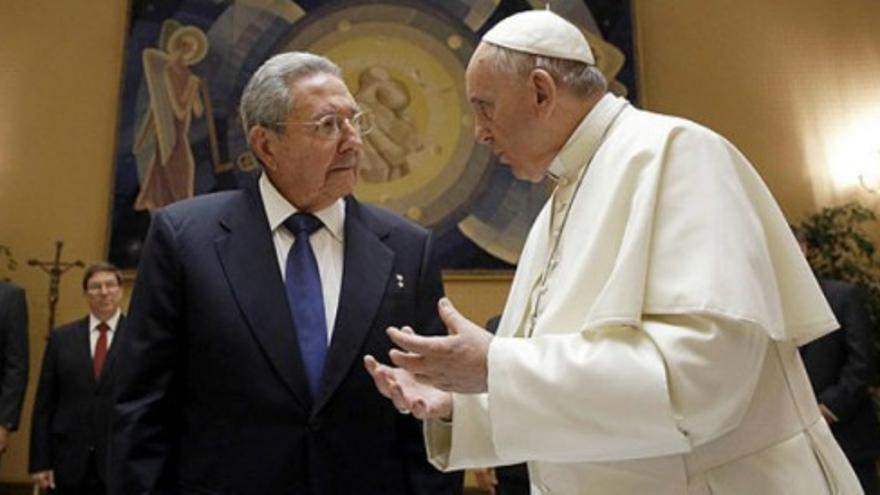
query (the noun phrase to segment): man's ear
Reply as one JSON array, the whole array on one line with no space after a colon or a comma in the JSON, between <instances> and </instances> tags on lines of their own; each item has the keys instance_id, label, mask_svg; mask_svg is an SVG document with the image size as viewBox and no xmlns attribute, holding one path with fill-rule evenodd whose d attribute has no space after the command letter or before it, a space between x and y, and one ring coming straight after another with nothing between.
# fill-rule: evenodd
<instances>
[{"instance_id":1,"label":"man's ear","mask_svg":"<svg viewBox=\"0 0 880 495\"><path fill-rule=\"evenodd\" d=\"M532 71L529 76L529 84L533 91L534 100L533 101L539 115L546 116L550 114L554 108L557 102L558 90L556 83L552 76L545 69L537 68Z\"/></svg>"},{"instance_id":2,"label":"man's ear","mask_svg":"<svg viewBox=\"0 0 880 495\"><path fill-rule=\"evenodd\" d=\"M272 171L278 167L275 159L275 151L276 137L274 133L264 127L258 125L251 128L248 133L248 141L251 149L263 166Z\"/></svg>"}]
</instances>

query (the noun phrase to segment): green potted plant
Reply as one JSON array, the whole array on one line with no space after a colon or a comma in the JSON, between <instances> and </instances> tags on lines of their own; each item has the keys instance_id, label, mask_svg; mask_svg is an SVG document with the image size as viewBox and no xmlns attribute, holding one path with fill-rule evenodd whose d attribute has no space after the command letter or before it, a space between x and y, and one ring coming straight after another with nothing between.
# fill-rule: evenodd
<instances>
[{"instance_id":1,"label":"green potted plant","mask_svg":"<svg viewBox=\"0 0 880 495\"><path fill-rule=\"evenodd\" d=\"M806 217L798 226L805 238L808 246L808 261L818 277L842 280L860 285L866 289L869 309L875 322L874 331L874 341L875 349L880 350L880 329L876 323L880 321L880 265L875 246L871 238L866 232L866 228L876 223L877 217L874 211L856 202L852 202L840 206L828 207ZM875 373L875 385L880 384L880 374Z\"/></svg>"}]
</instances>

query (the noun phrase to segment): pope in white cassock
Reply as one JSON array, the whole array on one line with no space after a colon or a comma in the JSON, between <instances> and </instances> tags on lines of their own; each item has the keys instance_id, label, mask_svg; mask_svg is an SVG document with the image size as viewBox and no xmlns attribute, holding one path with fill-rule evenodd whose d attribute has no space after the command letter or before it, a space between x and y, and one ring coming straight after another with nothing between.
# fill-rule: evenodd
<instances>
[{"instance_id":1,"label":"pope in white cassock","mask_svg":"<svg viewBox=\"0 0 880 495\"><path fill-rule=\"evenodd\" d=\"M444 470L528 462L533 494L693 495L862 494L854 474L820 414L796 347L836 328L836 322L775 201L747 160L725 138L691 121L642 111L609 93L586 40L577 28L549 11L532 11L511 16L486 33L466 69L467 93L476 115L476 137L520 178L535 181L551 176L558 186L531 229L495 338L456 312L447 299L438 306L450 334L446 337L419 337L406 328L387 331L401 349L390 352L395 368L364 357L378 388L402 411L425 419L425 436L432 463Z\"/></svg>"}]
</instances>

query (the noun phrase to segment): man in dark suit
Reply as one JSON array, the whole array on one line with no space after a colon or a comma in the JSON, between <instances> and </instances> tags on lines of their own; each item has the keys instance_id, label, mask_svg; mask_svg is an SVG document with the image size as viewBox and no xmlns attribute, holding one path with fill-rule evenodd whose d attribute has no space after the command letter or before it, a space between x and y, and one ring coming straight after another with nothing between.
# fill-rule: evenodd
<instances>
[{"instance_id":1,"label":"man in dark suit","mask_svg":"<svg viewBox=\"0 0 880 495\"><path fill-rule=\"evenodd\" d=\"M121 274L116 267L108 263L96 263L86 268L81 285L91 313L86 317L63 326L50 333L44 355L33 413L29 469L35 483L40 487L62 495L103 495L105 488L109 419L112 408L112 379L118 368L117 349L124 331L125 319L119 306L122 298Z\"/></svg>"},{"instance_id":2,"label":"man in dark suit","mask_svg":"<svg viewBox=\"0 0 880 495\"><path fill-rule=\"evenodd\" d=\"M23 290L10 283L0 281L0 456L6 450L10 433L17 430L27 382L28 370L28 324L26 298Z\"/></svg>"},{"instance_id":3,"label":"man in dark suit","mask_svg":"<svg viewBox=\"0 0 880 495\"><path fill-rule=\"evenodd\" d=\"M820 286L841 326L839 330L805 345L800 350L808 375L816 393L820 408L834 435L853 467L867 495L880 493L875 463L880 453L880 427L875 409L868 392L868 386L874 370L872 329L873 324L867 310L862 290L857 285L835 280L819 279Z\"/></svg>"},{"instance_id":4,"label":"man in dark suit","mask_svg":"<svg viewBox=\"0 0 880 495\"><path fill-rule=\"evenodd\" d=\"M263 167L262 177L239 190L202 196L162 209L153 217L132 298L128 334L122 353L127 366L117 382L110 492L116 495L147 494L432 494L461 492L461 477L439 474L427 462L418 421L400 414L375 389L360 360L365 353L386 356L391 344L385 332L387 326L408 324L436 333L442 332L434 307L442 294L440 274L432 259L427 231L388 212L362 204L351 197L362 155L361 135L371 126L342 81L339 69L327 59L306 53L287 53L270 58L254 75L242 94L241 113L251 148Z\"/></svg>"},{"instance_id":5,"label":"man in dark suit","mask_svg":"<svg viewBox=\"0 0 880 495\"><path fill-rule=\"evenodd\" d=\"M818 282L840 326L839 330L828 334L801 347L800 352L822 413L835 437L854 469L867 495L880 494L876 463L880 453L880 423L868 390L875 368L872 332L874 325L868 312L863 290L856 285L842 281L819 278ZM806 240L801 231L792 228L805 255L809 252Z\"/></svg>"}]
</instances>

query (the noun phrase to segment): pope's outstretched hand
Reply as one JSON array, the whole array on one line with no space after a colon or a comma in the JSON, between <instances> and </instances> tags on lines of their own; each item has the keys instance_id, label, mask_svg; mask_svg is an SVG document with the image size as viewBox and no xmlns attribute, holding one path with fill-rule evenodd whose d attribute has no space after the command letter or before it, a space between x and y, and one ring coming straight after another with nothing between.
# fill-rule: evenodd
<instances>
[{"instance_id":1,"label":"pope's outstretched hand","mask_svg":"<svg viewBox=\"0 0 880 495\"><path fill-rule=\"evenodd\" d=\"M387 332L392 341L402 349L391 349L389 355L396 368L379 363L371 356L365 356L364 361L380 392L391 400L401 412L411 412L421 419L438 418L450 418L452 411L452 400L450 392L467 393L479 393L487 391L487 357L492 335L460 314L448 299L442 298L438 305L438 312L448 331L448 336L429 337L418 335L408 327L401 328L389 327Z\"/></svg>"},{"instance_id":2,"label":"pope's outstretched hand","mask_svg":"<svg viewBox=\"0 0 880 495\"><path fill-rule=\"evenodd\" d=\"M423 420L432 419L451 419L452 411L452 394L429 385L421 383L408 371L404 369L391 367L378 362L373 356L367 355L363 358L365 366L372 377L380 393L391 400L399 411L404 414L412 413L416 417Z\"/></svg>"},{"instance_id":3,"label":"pope's outstretched hand","mask_svg":"<svg viewBox=\"0 0 880 495\"><path fill-rule=\"evenodd\" d=\"M387 331L389 338L402 349L392 349L389 354L391 360L396 366L408 370L419 382L432 385L443 390L460 393L481 393L487 391L487 362L489 347L493 335L459 313L447 298L442 298L438 305L438 312L448 331L448 335L431 337L418 335L406 327L399 329L390 326Z\"/></svg>"}]
</instances>

